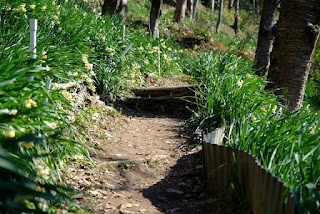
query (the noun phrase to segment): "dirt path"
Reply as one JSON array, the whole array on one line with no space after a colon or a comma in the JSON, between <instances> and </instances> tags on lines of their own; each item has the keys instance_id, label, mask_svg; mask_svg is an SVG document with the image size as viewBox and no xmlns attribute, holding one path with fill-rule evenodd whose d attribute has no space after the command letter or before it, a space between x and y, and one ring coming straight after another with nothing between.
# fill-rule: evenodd
<instances>
[{"instance_id":1,"label":"dirt path","mask_svg":"<svg viewBox=\"0 0 320 214\"><path fill-rule=\"evenodd\" d=\"M95 128L91 132L92 139L99 139L104 131L107 137L96 144L102 149L94 156L97 166L90 170L83 166L71 170L70 180L79 190L84 190L85 194L76 195L75 199L82 205L89 207L89 213L211 213L209 204L202 190L201 165L199 147L188 144L182 130L184 123L183 119L155 115L143 112L131 111L125 116L104 118L109 124L101 123L102 119L97 120Z\"/></svg>"}]
</instances>

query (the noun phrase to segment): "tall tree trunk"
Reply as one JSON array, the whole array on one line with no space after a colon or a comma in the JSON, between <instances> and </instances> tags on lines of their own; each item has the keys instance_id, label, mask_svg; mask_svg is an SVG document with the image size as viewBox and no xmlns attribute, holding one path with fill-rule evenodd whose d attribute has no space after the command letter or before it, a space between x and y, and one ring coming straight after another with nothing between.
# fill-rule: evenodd
<instances>
[{"instance_id":1,"label":"tall tree trunk","mask_svg":"<svg viewBox=\"0 0 320 214\"><path fill-rule=\"evenodd\" d=\"M198 4L198 0L193 0L193 9L191 19L195 19L197 8Z\"/></svg>"},{"instance_id":2,"label":"tall tree trunk","mask_svg":"<svg viewBox=\"0 0 320 214\"><path fill-rule=\"evenodd\" d=\"M222 18L223 8L223 0L220 0L220 3L219 16L217 21L216 30L219 34L220 31L220 26Z\"/></svg>"},{"instance_id":3,"label":"tall tree trunk","mask_svg":"<svg viewBox=\"0 0 320 214\"><path fill-rule=\"evenodd\" d=\"M163 0L152 0L151 8L150 13L150 18L149 25L150 33L152 34L153 38L158 38L159 36L159 27L158 29L159 24L159 20L161 15L161 11L163 2Z\"/></svg>"},{"instance_id":4,"label":"tall tree trunk","mask_svg":"<svg viewBox=\"0 0 320 214\"><path fill-rule=\"evenodd\" d=\"M260 1L259 0L255 0L255 12L258 17L260 14Z\"/></svg>"},{"instance_id":5,"label":"tall tree trunk","mask_svg":"<svg viewBox=\"0 0 320 214\"><path fill-rule=\"evenodd\" d=\"M280 12L280 17L277 26L277 34L276 36L273 50L271 54L270 69L268 75L268 79L270 82L267 86L268 89L280 89L276 93L284 96L284 102L287 103L290 110L296 110L300 109L304 97L306 84L316 43L319 37L320 11L320 0L282 0Z\"/></svg>"},{"instance_id":6,"label":"tall tree trunk","mask_svg":"<svg viewBox=\"0 0 320 214\"><path fill-rule=\"evenodd\" d=\"M209 2L209 6L211 9L211 11L214 11L215 7L215 0L210 0Z\"/></svg>"},{"instance_id":7,"label":"tall tree trunk","mask_svg":"<svg viewBox=\"0 0 320 214\"><path fill-rule=\"evenodd\" d=\"M125 17L127 13L127 0L104 0L104 2L102 6L102 15L105 15L106 13L113 14L119 14Z\"/></svg>"},{"instance_id":8,"label":"tall tree trunk","mask_svg":"<svg viewBox=\"0 0 320 214\"><path fill-rule=\"evenodd\" d=\"M118 0L104 0L104 2L102 6L102 15L105 15L106 13L113 14L116 12L117 8L117 6Z\"/></svg>"},{"instance_id":9,"label":"tall tree trunk","mask_svg":"<svg viewBox=\"0 0 320 214\"><path fill-rule=\"evenodd\" d=\"M233 27L236 35L237 34L238 34L240 30L239 25L239 19L240 21L239 12L239 0L236 0L235 4L235 8L234 23Z\"/></svg>"},{"instance_id":10,"label":"tall tree trunk","mask_svg":"<svg viewBox=\"0 0 320 214\"><path fill-rule=\"evenodd\" d=\"M174 19L175 22L179 23L183 23L184 21L186 8L187 0L177 0L175 12Z\"/></svg>"},{"instance_id":11,"label":"tall tree trunk","mask_svg":"<svg viewBox=\"0 0 320 214\"><path fill-rule=\"evenodd\" d=\"M267 74L269 68L270 62L270 54L272 50L274 37L273 34L273 30L275 27L276 21L275 16L280 0L266 0L264 1L263 2L263 6L259 29L257 47L255 57L255 61L254 68L256 72L257 75L263 75Z\"/></svg>"},{"instance_id":12,"label":"tall tree trunk","mask_svg":"<svg viewBox=\"0 0 320 214\"><path fill-rule=\"evenodd\" d=\"M192 19L193 9L193 0L187 0L187 9L190 19Z\"/></svg>"},{"instance_id":13,"label":"tall tree trunk","mask_svg":"<svg viewBox=\"0 0 320 214\"><path fill-rule=\"evenodd\" d=\"M233 8L234 4L234 0L229 0L228 5L228 9L231 10Z\"/></svg>"}]
</instances>

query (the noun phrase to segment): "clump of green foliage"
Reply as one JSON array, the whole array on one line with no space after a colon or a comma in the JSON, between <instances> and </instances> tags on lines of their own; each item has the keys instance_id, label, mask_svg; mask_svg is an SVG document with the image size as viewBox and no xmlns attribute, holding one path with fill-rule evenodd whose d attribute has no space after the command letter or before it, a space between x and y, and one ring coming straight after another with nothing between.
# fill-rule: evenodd
<instances>
[{"instance_id":1,"label":"clump of green foliage","mask_svg":"<svg viewBox=\"0 0 320 214\"><path fill-rule=\"evenodd\" d=\"M0 170L2 174L0 190L8 193L0 197L0 210L7 212L52 212L59 207L65 207L71 200L69 196L71 189L66 186L63 179L63 170L68 162L79 156L84 156L89 159L87 150L89 146L79 140L77 122L78 106L81 99L78 95L85 87L92 94L112 93L115 98L121 98L126 89L146 83L145 75L156 79L166 75L176 75L180 70L179 58L181 53L172 42L161 39L153 40L147 35L128 27L124 38L121 18L108 16L101 17L81 1L48 0L38 1L9 0L0 2L0 116ZM29 23L32 18L38 19L38 28L37 59L31 59L29 48Z\"/></svg>"},{"instance_id":2,"label":"clump of green foliage","mask_svg":"<svg viewBox=\"0 0 320 214\"><path fill-rule=\"evenodd\" d=\"M198 80L198 95L199 93L197 117L199 121L206 120L211 123L203 123L206 128L212 128L213 122L214 121L222 121L215 126L221 126L224 122L226 126L226 130L225 145L234 146L242 150L248 151L257 157L268 171L279 177L290 186L295 198L301 213L314 213L319 212L320 208L319 204L320 200L320 196L319 192L320 186L320 151L319 144L320 136L319 127L320 115L311 109L309 105L305 105L300 111L289 113L286 108L279 103L276 97L269 92L264 90L266 83L265 79L253 75L252 68L252 64L240 58L236 57L231 53L223 54L210 52L202 54L198 60L191 63L189 72L193 72Z\"/></svg>"}]
</instances>

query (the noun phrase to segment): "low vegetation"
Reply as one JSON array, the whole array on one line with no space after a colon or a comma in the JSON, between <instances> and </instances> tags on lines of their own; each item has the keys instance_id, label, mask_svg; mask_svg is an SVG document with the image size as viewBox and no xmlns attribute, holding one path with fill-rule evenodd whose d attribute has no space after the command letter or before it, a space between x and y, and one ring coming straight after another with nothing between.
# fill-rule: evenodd
<instances>
[{"instance_id":1,"label":"low vegetation","mask_svg":"<svg viewBox=\"0 0 320 214\"><path fill-rule=\"evenodd\" d=\"M249 151L261 161L264 167L287 183L291 189L302 213L315 213L319 211L320 196L319 192L320 184L319 113L319 49L316 54L314 68L308 88L304 106L299 112L288 113L287 109L281 105L271 91L263 91L267 82L264 78L255 76L252 70L252 56L254 52L255 38L257 28L253 27L254 19L250 18L250 13L243 11L243 19L240 36L234 36L229 26L233 24L231 14L227 13L220 35L213 32L211 24L217 17L201 6L197 18L201 22L206 20L205 29L187 19L185 27L172 23L173 7L166 5L162 16L160 34L164 37L157 39L152 39L146 30L149 5L146 1L132 1L125 31L121 18L116 16L100 16L85 3L61 0L23 1L23 0L0 1L0 94L0 191L8 193L0 197L0 212L55 212L60 208L73 210L77 208L71 201L72 189L63 180L64 170L69 163L80 157L90 160L88 153L90 145L77 133L86 131L79 126L78 117L85 117L84 111L87 105L81 95L85 90L92 100L98 101L98 94L107 95L107 103L130 95L130 89L138 86L159 85L168 76L174 77L189 74L197 83L197 111L192 118L198 124L203 121L203 128L213 128L225 124L226 128L225 144ZM32 17L39 20L37 55L36 59L30 59L29 41L29 22ZM186 51L180 45L186 36L201 41ZM217 51L207 51L206 44Z\"/></svg>"}]
</instances>

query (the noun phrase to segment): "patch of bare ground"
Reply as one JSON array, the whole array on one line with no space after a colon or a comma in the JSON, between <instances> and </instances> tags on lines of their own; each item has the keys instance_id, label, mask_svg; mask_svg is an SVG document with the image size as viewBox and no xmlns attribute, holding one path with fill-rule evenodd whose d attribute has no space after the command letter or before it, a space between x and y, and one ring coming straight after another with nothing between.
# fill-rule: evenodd
<instances>
[{"instance_id":1,"label":"patch of bare ground","mask_svg":"<svg viewBox=\"0 0 320 214\"><path fill-rule=\"evenodd\" d=\"M79 164L70 169L68 181L77 189L83 192L73 197L81 207L86 207L89 213L112 213L116 214L123 213L184 213L189 214L204 213L239 213L234 205L230 207L231 201L221 201L207 196L203 184L200 146L188 142L187 134L183 132L185 121L179 117L170 116L165 114L159 115L134 108L135 110L127 108L126 113L121 115L117 113L106 113L92 114L93 119L88 132L89 140L99 148L92 156L97 165L89 168L84 165Z\"/></svg>"}]
</instances>

